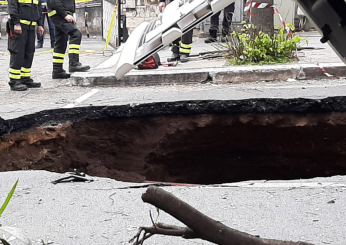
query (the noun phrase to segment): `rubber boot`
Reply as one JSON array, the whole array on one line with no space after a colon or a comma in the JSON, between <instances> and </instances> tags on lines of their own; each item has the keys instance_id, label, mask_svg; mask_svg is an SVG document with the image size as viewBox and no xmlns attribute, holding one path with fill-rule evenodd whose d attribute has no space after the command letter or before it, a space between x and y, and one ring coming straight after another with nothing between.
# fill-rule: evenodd
<instances>
[{"instance_id":1,"label":"rubber boot","mask_svg":"<svg viewBox=\"0 0 346 245\"><path fill-rule=\"evenodd\" d=\"M207 38L203 41L206 43L212 43L217 41L217 30L209 30L210 35L211 36Z\"/></svg>"},{"instance_id":2,"label":"rubber boot","mask_svg":"<svg viewBox=\"0 0 346 245\"><path fill-rule=\"evenodd\" d=\"M188 55L186 54L181 54L180 57L180 62L184 63L189 61Z\"/></svg>"},{"instance_id":3,"label":"rubber boot","mask_svg":"<svg viewBox=\"0 0 346 245\"><path fill-rule=\"evenodd\" d=\"M28 89L27 86L21 83L21 80L17 79L19 80L15 79L10 79L9 83L10 87L11 90L14 91L26 91Z\"/></svg>"},{"instance_id":4,"label":"rubber boot","mask_svg":"<svg viewBox=\"0 0 346 245\"><path fill-rule=\"evenodd\" d=\"M63 64L53 64L53 68L52 77L54 79L66 79L70 78L70 74L66 73L66 72L63 68Z\"/></svg>"},{"instance_id":5,"label":"rubber boot","mask_svg":"<svg viewBox=\"0 0 346 245\"><path fill-rule=\"evenodd\" d=\"M90 69L90 66L88 65L82 65L79 61L79 54L70 53L69 56L69 71L70 73L75 72L82 72L86 71Z\"/></svg>"},{"instance_id":6,"label":"rubber boot","mask_svg":"<svg viewBox=\"0 0 346 245\"><path fill-rule=\"evenodd\" d=\"M21 80L21 84L23 84L27 86L27 88L37 88L41 87L41 83L37 82L34 82L33 79L32 79L29 77L25 78L22 78Z\"/></svg>"},{"instance_id":7,"label":"rubber boot","mask_svg":"<svg viewBox=\"0 0 346 245\"><path fill-rule=\"evenodd\" d=\"M180 59L179 51L179 47L175 45L173 45L171 49L172 53L171 57L169 58L167 58L167 62L172 62L181 60Z\"/></svg>"}]
</instances>

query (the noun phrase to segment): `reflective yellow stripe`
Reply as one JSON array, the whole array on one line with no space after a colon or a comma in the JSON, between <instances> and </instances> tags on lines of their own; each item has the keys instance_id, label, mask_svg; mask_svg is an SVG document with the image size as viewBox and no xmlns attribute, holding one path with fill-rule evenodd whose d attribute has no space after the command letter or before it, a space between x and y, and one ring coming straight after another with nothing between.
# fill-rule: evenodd
<instances>
[{"instance_id":1,"label":"reflective yellow stripe","mask_svg":"<svg viewBox=\"0 0 346 245\"><path fill-rule=\"evenodd\" d=\"M192 46L192 44L188 44L188 45L181 43L180 42L180 47L185 48L191 48Z\"/></svg>"},{"instance_id":2,"label":"reflective yellow stripe","mask_svg":"<svg viewBox=\"0 0 346 245\"><path fill-rule=\"evenodd\" d=\"M20 20L20 23L28 25L33 25L33 26L37 24L36 22L33 22L25 20Z\"/></svg>"},{"instance_id":3,"label":"reflective yellow stripe","mask_svg":"<svg viewBox=\"0 0 346 245\"><path fill-rule=\"evenodd\" d=\"M183 53L191 53L191 49L186 49L180 48L179 51Z\"/></svg>"},{"instance_id":4,"label":"reflective yellow stripe","mask_svg":"<svg viewBox=\"0 0 346 245\"><path fill-rule=\"evenodd\" d=\"M57 13L56 10L54 10L48 13L49 18L50 17L56 14Z\"/></svg>"},{"instance_id":5,"label":"reflective yellow stripe","mask_svg":"<svg viewBox=\"0 0 346 245\"><path fill-rule=\"evenodd\" d=\"M21 73L21 76L24 77L30 77L31 75L31 73Z\"/></svg>"},{"instance_id":6,"label":"reflective yellow stripe","mask_svg":"<svg viewBox=\"0 0 346 245\"><path fill-rule=\"evenodd\" d=\"M21 70L17 70L15 69L9 68L9 71L10 73L19 74L21 73Z\"/></svg>"},{"instance_id":7,"label":"reflective yellow stripe","mask_svg":"<svg viewBox=\"0 0 346 245\"><path fill-rule=\"evenodd\" d=\"M80 47L80 45L72 44L71 45L70 43L69 48L74 48L79 49Z\"/></svg>"},{"instance_id":8,"label":"reflective yellow stripe","mask_svg":"<svg viewBox=\"0 0 346 245\"><path fill-rule=\"evenodd\" d=\"M69 50L69 53L74 53L79 54L81 52L78 50Z\"/></svg>"},{"instance_id":9,"label":"reflective yellow stripe","mask_svg":"<svg viewBox=\"0 0 346 245\"><path fill-rule=\"evenodd\" d=\"M22 67L21 70L23 72L31 72L31 68L26 68Z\"/></svg>"},{"instance_id":10,"label":"reflective yellow stripe","mask_svg":"<svg viewBox=\"0 0 346 245\"><path fill-rule=\"evenodd\" d=\"M53 56L58 57L64 58L65 54L57 53L53 53Z\"/></svg>"},{"instance_id":11,"label":"reflective yellow stripe","mask_svg":"<svg viewBox=\"0 0 346 245\"><path fill-rule=\"evenodd\" d=\"M32 0L34 1L30 0L18 0L19 3L31 4L32 3L37 5L38 4L38 0Z\"/></svg>"},{"instance_id":12,"label":"reflective yellow stripe","mask_svg":"<svg viewBox=\"0 0 346 245\"><path fill-rule=\"evenodd\" d=\"M46 1L45 3L42 3L43 6L47 5Z\"/></svg>"},{"instance_id":13,"label":"reflective yellow stripe","mask_svg":"<svg viewBox=\"0 0 346 245\"><path fill-rule=\"evenodd\" d=\"M65 61L62 59L53 59L53 63L62 63Z\"/></svg>"},{"instance_id":14,"label":"reflective yellow stripe","mask_svg":"<svg viewBox=\"0 0 346 245\"><path fill-rule=\"evenodd\" d=\"M9 77L15 79L20 79L21 77L21 75L17 75L9 74Z\"/></svg>"}]
</instances>

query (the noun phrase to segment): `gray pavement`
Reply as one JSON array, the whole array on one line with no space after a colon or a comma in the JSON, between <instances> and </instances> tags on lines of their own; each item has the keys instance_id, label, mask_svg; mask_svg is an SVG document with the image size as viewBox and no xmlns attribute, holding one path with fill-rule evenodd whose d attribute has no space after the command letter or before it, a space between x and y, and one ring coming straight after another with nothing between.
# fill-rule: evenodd
<instances>
[{"instance_id":1,"label":"gray pavement","mask_svg":"<svg viewBox=\"0 0 346 245\"><path fill-rule=\"evenodd\" d=\"M230 100L253 98L322 98L330 96L345 96L345 79L331 79L323 75L319 67L313 63L319 61L333 75L342 75L346 67L328 45L319 43L319 34L315 32L306 32L301 35L308 40L310 46L316 48L312 50L304 50L300 52L301 61L296 64L267 66L244 66L236 67L224 66L225 60L221 58L205 60L194 56L191 62L183 64L179 63L177 67L161 67L155 70L132 70L127 77L134 77L135 81L128 83L120 81L109 80L106 86L72 86L76 83L74 79L62 80L51 80L52 69L51 60L52 53L42 53L42 51L50 51L48 47L36 51L41 52L35 56L32 74L35 80L42 82L42 89L31 89L25 92L13 92L9 90L7 69L9 61L9 55L0 56L1 62L5 69L0 69L0 117L7 119L12 119L28 114L45 110L61 108L94 105L115 105L135 103L145 103L184 100L207 100L211 99ZM89 79L98 69L105 76L112 77L112 56L116 51L111 48L104 54L91 51L102 51L106 43L98 36L95 40L84 38L82 42L82 50L89 52L81 55L81 62L90 64L93 69L83 74ZM196 38L192 50L193 56L203 52L215 50L213 46L205 44L202 39ZM301 71L302 64L309 68L310 79L296 80L296 73ZM160 51L161 60L165 60L171 52L167 49ZM0 48L1 52L6 52L6 40L0 38ZM215 81L223 77L239 78L232 82ZM266 79L263 81L252 81L254 77ZM282 80L272 73L273 71L282 76ZM211 75L215 80L209 80ZM67 60L64 67L67 68Z\"/></svg>"},{"instance_id":2,"label":"gray pavement","mask_svg":"<svg viewBox=\"0 0 346 245\"><path fill-rule=\"evenodd\" d=\"M342 75L346 67L329 46L318 42L319 36L316 32L302 33L309 41L309 45L321 49L305 50L300 53L300 62L289 68L282 66L263 66L225 67L223 59L211 59L207 60L195 57L190 62L173 67L164 67L151 71L131 71L129 75L138 79L127 82L108 81L107 86L96 86L92 83L87 86L74 86L77 80L51 80L51 53L36 54L32 74L35 79L44 85L39 89L31 89L26 92L10 92L7 83L7 71L9 60L7 55L0 56L0 61L4 68L0 70L0 118L11 119L45 110L96 105L102 106L190 100L234 100L254 98L309 98L318 99L333 96L346 96L346 79L330 79L323 75L315 63L319 62L335 75ZM0 220L2 225L23 228L24 235L37 245L40 238L53 244L125 244L136 233L139 226L150 225L149 210L155 213L156 209L142 202L139 195L146 189L116 189L125 186L139 185L102 178L93 177L96 181L89 183L72 183L52 185L50 181L60 177L60 174L43 171L0 172L0 204L18 177L19 184L13 199ZM181 187L164 187L169 191L186 201L201 211L233 228L241 230L261 237L311 242L315 244L331 244L342 245L346 243L345 204L346 176L336 176L309 180L281 181L250 181L219 186ZM92 51L103 50L104 43L99 37L95 39L83 39L82 48L91 52L81 55L81 62L90 64L94 69L87 74L91 77L102 69L103 75L112 74L112 56L106 56ZM193 80L197 75L199 79L215 74L214 78L223 73L235 75L234 70L241 74L261 72L268 77L263 81L251 79L224 83L220 80ZM158 236L150 239L147 244L207 244L200 240L185 241L181 239ZM213 46L204 44L202 39L196 39L192 50L192 54L213 50ZM293 76L301 70L302 65L310 68L311 79L298 80ZM275 69L282 73L284 69L288 70L286 79L279 80L268 75ZM160 213L159 221L167 223L180 224L167 215ZM6 40L0 38L0 52L6 52ZM163 60L170 54L169 50L162 50L160 55ZM180 77L192 80L171 80L179 74L186 74ZM153 79L155 74L160 78L167 77L162 81Z\"/></svg>"},{"instance_id":3,"label":"gray pavement","mask_svg":"<svg viewBox=\"0 0 346 245\"><path fill-rule=\"evenodd\" d=\"M36 245L42 238L46 243L50 240L54 244L74 244L78 245L87 244L128 244L127 241L135 235L139 226L151 226L149 209L156 219L156 208L141 201L141 195L147 188L118 189L122 187L135 186L141 186L141 184L126 183L104 178L91 177L95 180L89 183L67 183L54 185L50 182L64 175L42 171L0 172L0 202L4 200L8 190L10 190L14 182L19 178L19 184L12 200L1 218L1 224L22 229L22 234ZM280 181L251 181L213 186L183 187L162 187L207 215L233 228L263 237L299 241L305 241L320 245L329 244L344 245L346 240L346 228L344 219L346 212L346 176L337 176L329 178L319 178L308 180ZM187 245L208 243L199 239L191 240L159 236L154 236L148 240L147 244L174 244ZM178 225L182 225L167 214L161 211L159 218L160 222Z\"/></svg>"}]
</instances>

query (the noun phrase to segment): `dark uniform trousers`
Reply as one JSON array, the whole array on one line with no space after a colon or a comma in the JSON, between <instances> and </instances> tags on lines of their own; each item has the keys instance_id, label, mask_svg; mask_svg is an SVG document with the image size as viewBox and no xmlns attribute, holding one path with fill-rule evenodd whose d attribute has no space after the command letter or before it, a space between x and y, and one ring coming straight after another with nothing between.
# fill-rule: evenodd
<instances>
[{"instance_id":1,"label":"dark uniform trousers","mask_svg":"<svg viewBox=\"0 0 346 245\"><path fill-rule=\"evenodd\" d=\"M230 31L230 27L232 22L232 19L235 7L235 3L233 1L233 3L224 8L224 15L222 25L222 34L223 36L227 36L228 35ZM209 30L212 35L210 36L214 37L214 34L213 32L215 32L215 37L216 39L216 34L218 30L219 26L219 17L221 13L221 10L211 17L211 25L210 30Z\"/></svg>"},{"instance_id":2,"label":"dark uniform trousers","mask_svg":"<svg viewBox=\"0 0 346 245\"><path fill-rule=\"evenodd\" d=\"M180 54L184 54L188 56L190 55L192 46L193 30L193 29L182 35L182 37L173 41L173 46L171 50L173 53Z\"/></svg>"},{"instance_id":3,"label":"dark uniform trousers","mask_svg":"<svg viewBox=\"0 0 346 245\"><path fill-rule=\"evenodd\" d=\"M50 38L51 42L51 46L54 46L55 41L54 30L54 25L52 21L50 19L47 12L48 11L46 7L42 7L42 17L41 19L43 24L44 22L46 17L49 29ZM43 45L44 41L44 35L41 36L38 32L38 29L37 31L37 43Z\"/></svg>"},{"instance_id":4,"label":"dark uniform trousers","mask_svg":"<svg viewBox=\"0 0 346 245\"><path fill-rule=\"evenodd\" d=\"M192 46L193 30L193 29L183 35L181 36L183 37L179 38L172 42L173 46L171 50L174 53L178 55L179 54L184 54L188 56L190 55ZM169 1L172 2L173 0Z\"/></svg>"},{"instance_id":5,"label":"dark uniform trousers","mask_svg":"<svg viewBox=\"0 0 346 245\"><path fill-rule=\"evenodd\" d=\"M10 57L9 76L10 80L9 84L14 85L21 82L21 81L30 80L31 73L31 69L35 50L35 39L36 35L35 26L37 25L28 24L21 24L22 32L21 34L15 33L12 25L7 28L9 28L8 43L8 49L10 53Z\"/></svg>"},{"instance_id":6,"label":"dark uniform trousers","mask_svg":"<svg viewBox=\"0 0 346 245\"><path fill-rule=\"evenodd\" d=\"M66 50L67 48L67 43L69 40L69 66L77 66L79 63L80 43L81 45L82 34L79 30L74 23L68 22L65 20L61 21L55 21L51 18L54 24L55 28L55 43L53 57L53 69L59 70L62 69Z\"/></svg>"}]
</instances>

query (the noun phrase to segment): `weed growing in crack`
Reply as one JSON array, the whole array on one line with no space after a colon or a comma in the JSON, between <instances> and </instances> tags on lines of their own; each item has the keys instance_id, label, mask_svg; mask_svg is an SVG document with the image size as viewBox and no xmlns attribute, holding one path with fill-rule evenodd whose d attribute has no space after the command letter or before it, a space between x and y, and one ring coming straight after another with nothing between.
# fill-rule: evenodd
<instances>
[{"instance_id":1,"label":"weed growing in crack","mask_svg":"<svg viewBox=\"0 0 346 245\"><path fill-rule=\"evenodd\" d=\"M3 233L1 238L0 236L0 244L6 245L10 245L9 241L13 240L18 239L22 241L27 244L30 244L30 242L26 241L27 240L23 238L21 234L21 230L17 228L13 227L3 226L0 224L0 231L4 232ZM5 210L8 204L12 197L18 183L18 179L13 186L7 197L2 205L0 209L0 217ZM6 238L5 233L9 234L9 238Z\"/></svg>"},{"instance_id":2,"label":"weed growing in crack","mask_svg":"<svg viewBox=\"0 0 346 245\"><path fill-rule=\"evenodd\" d=\"M0 210L0 218L2 214L5 210L10 200L11 199L14 192L18 183L18 179L13 186L6 199L5 200L5 201L1 207ZM1 228L1 223L0 226Z\"/></svg>"},{"instance_id":3,"label":"weed growing in crack","mask_svg":"<svg viewBox=\"0 0 346 245\"><path fill-rule=\"evenodd\" d=\"M290 24L286 26L291 30L288 34L285 28L280 28L276 26L276 33L271 36L263 32L258 30L254 24L247 24L245 22L240 33L235 31L228 36L225 44L220 47L229 51L225 56L229 65L255 65L284 63L293 62L296 58L296 54L297 44L302 43L302 38L298 35L293 34L294 27Z\"/></svg>"}]
</instances>

